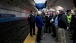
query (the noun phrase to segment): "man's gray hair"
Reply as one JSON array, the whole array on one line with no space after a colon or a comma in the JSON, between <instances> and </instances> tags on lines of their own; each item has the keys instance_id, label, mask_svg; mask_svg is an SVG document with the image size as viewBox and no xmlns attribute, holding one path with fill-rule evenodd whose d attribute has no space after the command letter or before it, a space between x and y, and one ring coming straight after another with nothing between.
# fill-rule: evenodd
<instances>
[{"instance_id":1,"label":"man's gray hair","mask_svg":"<svg viewBox=\"0 0 76 43\"><path fill-rule=\"evenodd\" d=\"M42 11L46 10L47 12L47 9L45 8L43 8Z\"/></svg>"}]
</instances>

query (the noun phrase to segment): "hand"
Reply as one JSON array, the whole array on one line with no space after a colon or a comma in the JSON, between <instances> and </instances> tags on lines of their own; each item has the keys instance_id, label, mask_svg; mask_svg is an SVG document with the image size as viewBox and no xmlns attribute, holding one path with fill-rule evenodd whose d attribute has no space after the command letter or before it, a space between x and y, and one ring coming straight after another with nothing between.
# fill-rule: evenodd
<instances>
[{"instance_id":1,"label":"hand","mask_svg":"<svg viewBox=\"0 0 76 43\"><path fill-rule=\"evenodd\" d=\"M51 21L50 23L52 23Z\"/></svg>"}]
</instances>

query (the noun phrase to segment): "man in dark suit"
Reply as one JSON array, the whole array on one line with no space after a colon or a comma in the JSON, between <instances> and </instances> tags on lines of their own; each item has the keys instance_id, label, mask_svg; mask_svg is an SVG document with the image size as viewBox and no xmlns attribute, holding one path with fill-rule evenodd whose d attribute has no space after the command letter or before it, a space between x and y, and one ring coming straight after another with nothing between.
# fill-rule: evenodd
<instances>
[{"instance_id":1,"label":"man in dark suit","mask_svg":"<svg viewBox=\"0 0 76 43\"><path fill-rule=\"evenodd\" d=\"M75 14L72 15L71 24L73 30L71 31L73 31L73 35L72 40L73 38L73 43L76 43L76 9L74 12Z\"/></svg>"},{"instance_id":2,"label":"man in dark suit","mask_svg":"<svg viewBox=\"0 0 76 43\"><path fill-rule=\"evenodd\" d=\"M60 14L58 16L58 27L66 29L67 27L67 17L63 11L60 11Z\"/></svg>"},{"instance_id":3,"label":"man in dark suit","mask_svg":"<svg viewBox=\"0 0 76 43\"><path fill-rule=\"evenodd\" d=\"M52 12L50 11L49 10L46 16L45 15L46 23L46 34L48 29L49 29L49 33L51 33L51 29L49 28L52 26L52 22L51 24L50 21L52 18Z\"/></svg>"},{"instance_id":4,"label":"man in dark suit","mask_svg":"<svg viewBox=\"0 0 76 43\"><path fill-rule=\"evenodd\" d=\"M42 12L41 16L43 23L44 21L44 26L42 28L42 37L45 37L44 32L45 34L45 16L47 13L47 9L45 7L43 10L42 8Z\"/></svg>"},{"instance_id":5,"label":"man in dark suit","mask_svg":"<svg viewBox=\"0 0 76 43\"><path fill-rule=\"evenodd\" d=\"M28 21L30 25L30 35L32 38L32 32L33 30L33 35L35 35L35 20L34 11L31 11L31 13L28 17Z\"/></svg>"}]
</instances>

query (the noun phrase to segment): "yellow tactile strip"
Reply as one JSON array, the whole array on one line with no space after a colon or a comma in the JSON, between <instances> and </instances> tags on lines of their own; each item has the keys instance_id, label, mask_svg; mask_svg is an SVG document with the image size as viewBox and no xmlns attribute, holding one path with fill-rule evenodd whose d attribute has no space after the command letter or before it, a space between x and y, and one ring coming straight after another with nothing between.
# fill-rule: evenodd
<instances>
[{"instance_id":1,"label":"yellow tactile strip","mask_svg":"<svg viewBox=\"0 0 76 43\"><path fill-rule=\"evenodd\" d=\"M23 43L35 43L36 38L36 34L35 36L34 34L32 38L30 35L29 33L26 39L25 39ZM35 26L36 31L34 32L37 33L37 27Z\"/></svg>"}]
</instances>

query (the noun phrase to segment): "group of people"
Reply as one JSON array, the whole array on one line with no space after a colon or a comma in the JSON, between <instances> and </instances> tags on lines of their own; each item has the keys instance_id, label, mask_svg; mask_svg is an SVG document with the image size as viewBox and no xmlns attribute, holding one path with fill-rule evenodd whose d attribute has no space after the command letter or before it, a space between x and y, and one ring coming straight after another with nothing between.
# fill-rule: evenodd
<instances>
[{"instance_id":1,"label":"group of people","mask_svg":"<svg viewBox=\"0 0 76 43\"><path fill-rule=\"evenodd\" d=\"M44 34L49 33L49 34L52 34L52 37L54 37L55 38L55 41L59 41L60 43L66 43L65 30L69 30L71 32L71 31L74 31L72 33L73 36L72 35L73 43L75 43L76 37L75 36L76 36L76 33L75 32L76 30L75 28L76 28L76 10L74 11L74 13L71 13L71 10L67 10L67 13L65 14L65 12L63 10L59 10L59 12L56 11L51 11L51 10L49 10L47 11L47 9L43 9L42 12L38 11L37 16L35 16L34 11L31 11L31 14L28 16L28 20L30 25L30 36L33 37L33 35L36 35L35 33L35 22L38 29L38 31L37 31L37 37L36 40L37 42L40 42L40 40L42 40L42 38L41 37L44 36ZM32 32L32 31L34 31ZM32 33L33 33L33 34Z\"/></svg>"}]
</instances>

